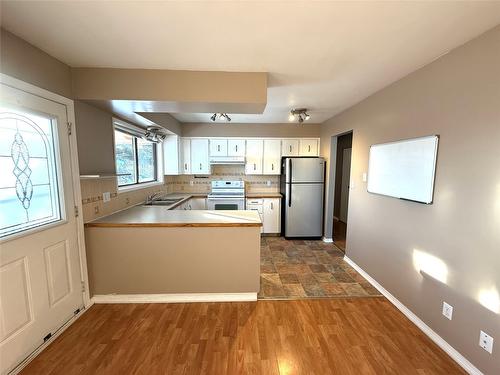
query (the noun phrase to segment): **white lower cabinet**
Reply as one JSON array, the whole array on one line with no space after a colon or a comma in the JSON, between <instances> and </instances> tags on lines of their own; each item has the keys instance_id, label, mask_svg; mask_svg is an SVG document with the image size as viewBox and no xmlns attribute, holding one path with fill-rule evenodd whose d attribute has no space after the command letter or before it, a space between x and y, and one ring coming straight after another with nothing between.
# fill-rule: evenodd
<instances>
[{"instance_id":1,"label":"white lower cabinet","mask_svg":"<svg viewBox=\"0 0 500 375\"><path fill-rule=\"evenodd\" d=\"M263 208L262 199L256 200L251 200L247 199L246 210L257 211L259 215L261 222L264 223L264 219ZM260 230L261 233L264 233L264 226L262 226Z\"/></svg>"},{"instance_id":2,"label":"white lower cabinet","mask_svg":"<svg viewBox=\"0 0 500 375\"><path fill-rule=\"evenodd\" d=\"M189 211L190 210L206 210L206 199L204 198L191 198L187 203Z\"/></svg>"},{"instance_id":3,"label":"white lower cabinet","mask_svg":"<svg viewBox=\"0 0 500 375\"><path fill-rule=\"evenodd\" d=\"M263 217L264 215L263 232L266 233L281 233L281 208L280 206L281 202L281 198L265 198L263 204Z\"/></svg>"},{"instance_id":4,"label":"white lower cabinet","mask_svg":"<svg viewBox=\"0 0 500 375\"><path fill-rule=\"evenodd\" d=\"M261 228L261 233L270 234L281 233L281 198L248 198L246 202L246 209L249 210L257 211L263 224Z\"/></svg>"}]
</instances>

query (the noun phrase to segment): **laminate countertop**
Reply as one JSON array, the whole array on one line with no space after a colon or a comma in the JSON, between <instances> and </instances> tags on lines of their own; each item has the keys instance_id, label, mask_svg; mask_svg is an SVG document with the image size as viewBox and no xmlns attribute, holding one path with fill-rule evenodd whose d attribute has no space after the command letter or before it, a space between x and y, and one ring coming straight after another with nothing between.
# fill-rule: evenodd
<instances>
[{"instance_id":1,"label":"laminate countertop","mask_svg":"<svg viewBox=\"0 0 500 375\"><path fill-rule=\"evenodd\" d=\"M169 210L168 208L160 206L136 206L116 213L85 224L86 227L261 227L262 225L258 212L254 211L230 211L220 210L216 211L198 210Z\"/></svg>"},{"instance_id":2,"label":"laminate countertop","mask_svg":"<svg viewBox=\"0 0 500 375\"><path fill-rule=\"evenodd\" d=\"M282 194L278 192L266 192L260 193L256 192L254 193L246 193L246 198L251 198L249 199L256 198L282 198Z\"/></svg>"}]
</instances>

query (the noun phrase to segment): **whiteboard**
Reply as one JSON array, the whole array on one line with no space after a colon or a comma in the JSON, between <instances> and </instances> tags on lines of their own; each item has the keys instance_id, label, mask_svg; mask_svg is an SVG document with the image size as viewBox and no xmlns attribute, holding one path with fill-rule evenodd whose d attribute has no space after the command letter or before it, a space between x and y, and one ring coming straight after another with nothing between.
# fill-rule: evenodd
<instances>
[{"instance_id":1,"label":"whiteboard","mask_svg":"<svg viewBox=\"0 0 500 375\"><path fill-rule=\"evenodd\" d=\"M437 135L429 136L381 144L377 144L370 147L368 177L368 192L429 204L433 202L433 196L437 154L439 137Z\"/></svg>"}]
</instances>

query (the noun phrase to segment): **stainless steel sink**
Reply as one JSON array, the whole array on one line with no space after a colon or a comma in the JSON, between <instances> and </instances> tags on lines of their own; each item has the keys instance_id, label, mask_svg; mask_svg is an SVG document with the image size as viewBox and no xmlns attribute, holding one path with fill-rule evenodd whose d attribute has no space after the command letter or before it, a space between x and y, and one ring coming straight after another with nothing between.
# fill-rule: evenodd
<instances>
[{"instance_id":1,"label":"stainless steel sink","mask_svg":"<svg viewBox=\"0 0 500 375\"><path fill-rule=\"evenodd\" d=\"M161 198L161 197L145 203L144 205L147 206L169 206L174 204L177 203L183 199L184 198Z\"/></svg>"}]
</instances>

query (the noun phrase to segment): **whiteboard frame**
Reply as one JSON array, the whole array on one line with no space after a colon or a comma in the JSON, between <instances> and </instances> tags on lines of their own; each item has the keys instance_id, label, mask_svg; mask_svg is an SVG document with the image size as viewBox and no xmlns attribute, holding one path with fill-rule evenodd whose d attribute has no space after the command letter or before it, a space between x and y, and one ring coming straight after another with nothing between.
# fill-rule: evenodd
<instances>
[{"instance_id":1,"label":"whiteboard frame","mask_svg":"<svg viewBox=\"0 0 500 375\"><path fill-rule=\"evenodd\" d=\"M411 202L422 204L429 205L433 204L434 200L434 195L436 174L438 153L440 137L438 134L431 134L431 135L409 138L401 139L389 142L379 143L371 145L369 149L368 167L367 190L368 193L376 195L394 198ZM370 191L368 188L369 184L370 174L370 159L371 151L372 147L377 146L386 145L408 141L416 140L426 138L432 138L433 136L436 140L436 143L434 151L434 163L432 173L432 180L430 189L431 191L431 199L429 202L413 200L405 198L384 194Z\"/></svg>"}]
</instances>

